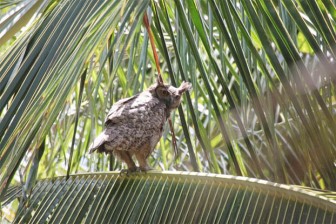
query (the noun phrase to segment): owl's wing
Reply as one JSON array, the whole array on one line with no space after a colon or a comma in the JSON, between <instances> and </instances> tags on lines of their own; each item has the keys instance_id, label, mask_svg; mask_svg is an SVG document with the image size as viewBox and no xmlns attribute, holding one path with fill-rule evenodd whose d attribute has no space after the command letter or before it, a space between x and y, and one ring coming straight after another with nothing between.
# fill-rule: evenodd
<instances>
[{"instance_id":1,"label":"owl's wing","mask_svg":"<svg viewBox=\"0 0 336 224\"><path fill-rule=\"evenodd\" d=\"M136 95L129 98L123 99L115 103L110 110L107 116L105 122L105 127L115 124L126 122L130 119L133 119L141 114L141 111L143 111L159 103L159 100L151 95L150 93L146 91Z\"/></svg>"},{"instance_id":2,"label":"owl's wing","mask_svg":"<svg viewBox=\"0 0 336 224\"><path fill-rule=\"evenodd\" d=\"M133 96L128 98L122 99L118 101L114 104L112 106L108 113L108 114L105 120L105 126L106 126L111 123L118 123L121 113L127 106L127 104L132 103L132 101L134 101L139 94Z\"/></svg>"},{"instance_id":3,"label":"owl's wing","mask_svg":"<svg viewBox=\"0 0 336 224\"><path fill-rule=\"evenodd\" d=\"M108 141L110 136L108 134L105 129L101 134L96 137L89 147L89 153L91 153L97 150L98 148L98 152L103 152L105 151L104 144L104 143Z\"/></svg>"}]
</instances>

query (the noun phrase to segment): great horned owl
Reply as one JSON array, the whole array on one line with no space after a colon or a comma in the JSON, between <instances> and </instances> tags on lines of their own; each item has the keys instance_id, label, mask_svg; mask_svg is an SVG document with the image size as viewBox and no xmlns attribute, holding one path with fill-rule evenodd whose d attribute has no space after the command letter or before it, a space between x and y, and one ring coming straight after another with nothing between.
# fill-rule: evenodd
<instances>
[{"instance_id":1,"label":"great horned owl","mask_svg":"<svg viewBox=\"0 0 336 224\"><path fill-rule=\"evenodd\" d=\"M119 159L126 163L128 167L128 172L133 172L139 170L146 171L151 169L147 163L147 159L154 149L162 135L164 125L172 110L176 109L180 104L182 94L191 88L191 84L184 81L178 89L170 85L165 85L158 80L157 83L151 86L145 91L129 98L120 100L113 105L109 112L105 121L105 130L95 139L90 147L90 153L95 151L108 153L112 153ZM140 166L136 166L132 158L134 155Z\"/></svg>"}]
</instances>

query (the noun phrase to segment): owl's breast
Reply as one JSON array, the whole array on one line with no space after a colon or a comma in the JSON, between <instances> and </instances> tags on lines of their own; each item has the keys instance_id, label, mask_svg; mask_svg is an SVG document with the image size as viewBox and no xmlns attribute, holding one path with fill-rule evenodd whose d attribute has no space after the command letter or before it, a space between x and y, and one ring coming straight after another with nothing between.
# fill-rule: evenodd
<instances>
[{"instance_id":1,"label":"owl's breast","mask_svg":"<svg viewBox=\"0 0 336 224\"><path fill-rule=\"evenodd\" d=\"M115 145L118 150L136 151L140 149L145 145L148 145L148 152L152 152L160 139L162 135L163 129L166 119L166 106L160 103L153 106L145 105L139 108L139 106L135 112L131 110L127 117L129 118L123 122L113 126L114 133L118 133L115 139L116 144Z\"/></svg>"},{"instance_id":2,"label":"owl's breast","mask_svg":"<svg viewBox=\"0 0 336 224\"><path fill-rule=\"evenodd\" d=\"M164 126L167 119L166 117L167 115L166 107L165 106L161 106L163 107L160 107L155 110L151 119L154 125L152 125L153 131L149 139L151 151L153 151L155 147L159 141L162 135Z\"/></svg>"},{"instance_id":3,"label":"owl's breast","mask_svg":"<svg viewBox=\"0 0 336 224\"><path fill-rule=\"evenodd\" d=\"M139 120L142 127L147 136L157 135L155 134L161 133L166 120L166 114L165 105L160 105L160 104L153 107L148 110L146 110L145 114L141 115Z\"/></svg>"}]
</instances>

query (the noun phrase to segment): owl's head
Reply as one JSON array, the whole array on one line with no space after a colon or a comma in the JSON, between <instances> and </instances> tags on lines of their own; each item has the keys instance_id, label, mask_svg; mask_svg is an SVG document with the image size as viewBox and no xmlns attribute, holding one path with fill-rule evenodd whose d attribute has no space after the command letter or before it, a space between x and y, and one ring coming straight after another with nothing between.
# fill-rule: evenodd
<instances>
[{"instance_id":1,"label":"owl's head","mask_svg":"<svg viewBox=\"0 0 336 224\"><path fill-rule=\"evenodd\" d=\"M160 100L164 101L168 108L171 110L175 109L180 105L181 99L182 94L187 91L191 89L191 84L188 82L183 81L179 88L169 85L165 85L161 82L157 80L157 83L150 88L150 92Z\"/></svg>"}]
</instances>

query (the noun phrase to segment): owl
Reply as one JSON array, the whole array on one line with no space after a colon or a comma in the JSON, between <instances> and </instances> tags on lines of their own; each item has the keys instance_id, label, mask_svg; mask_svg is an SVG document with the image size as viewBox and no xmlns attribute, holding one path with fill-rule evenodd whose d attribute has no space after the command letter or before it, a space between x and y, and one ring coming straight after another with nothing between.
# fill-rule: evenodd
<instances>
[{"instance_id":1,"label":"owl","mask_svg":"<svg viewBox=\"0 0 336 224\"><path fill-rule=\"evenodd\" d=\"M180 104L182 94L191 88L191 84L185 81L177 88L173 86L164 84L158 80L156 83L151 86L145 91L126 99L122 99L115 103L110 110L106 118L104 131L98 135L90 146L90 153L96 151L100 153L112 153L118 159L126 163L128 168L125 172L146 171L151 169L146 160L152 152L162 136L163 130L165 123L169 117L172 110L176 109ZM137 167L133 159L135 157L140 165Z\"/></svg>"}]
</instances>

